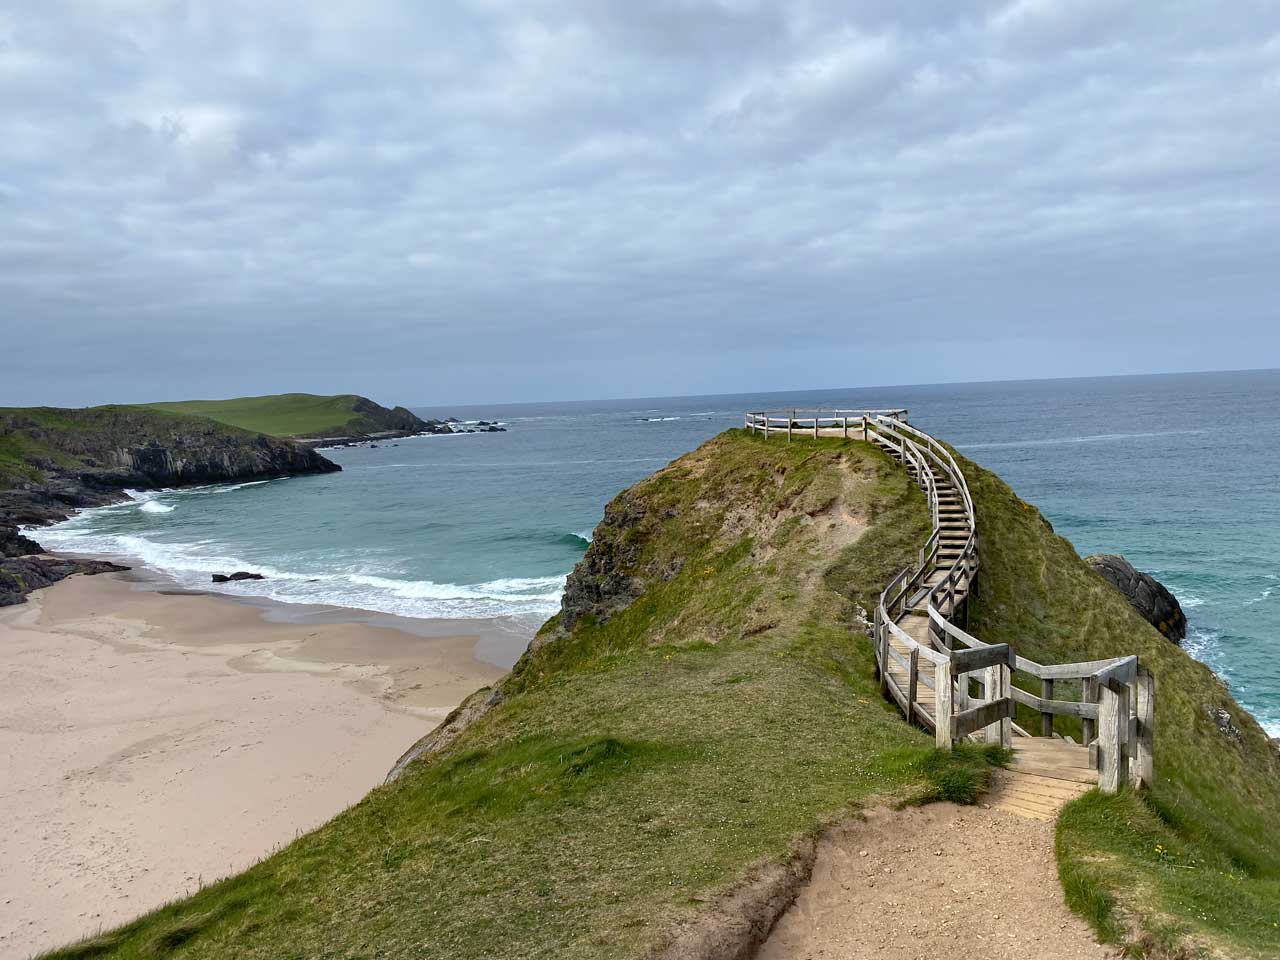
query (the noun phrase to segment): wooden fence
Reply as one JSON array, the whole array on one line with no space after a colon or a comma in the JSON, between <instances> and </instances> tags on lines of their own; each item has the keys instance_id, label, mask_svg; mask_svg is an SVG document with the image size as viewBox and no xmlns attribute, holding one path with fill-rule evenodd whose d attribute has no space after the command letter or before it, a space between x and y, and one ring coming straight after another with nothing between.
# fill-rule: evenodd
<instances>
[{"instance_id":1,"label":"wooden fence","mask_svg":"<svg viewBox=\"0 0 1280 960\"><path fill-rule=\"evenodd\" d=\"M744 426L767 437L853 437L878 444L903 464L928 498L933 528L914 563L892 579L880 596L874 617L873 640L881 685L910 721L934 731L937 745L946 749L966 738L1012 746L1012 737L1033 735L1015 722L1018 704L1039 714L1039 736L1053 737L1055 716L1078 717L1102 791L1115 792L1125 783L1148 786L1153 782L1154 676L1132 656L1077 663L1043 665L1018 655L1008 644L987 644L966 631L968 598L977 586L979 559L975 509L963 472L946 446L907 422L907 410L792 410L748 412ZM945 528L955 540L957 526L967 531L957 556L939 560ZM939 492L946 492L950 517L944 528ZM1079 699L1061 698L1067 687L1079 693Z\"/></svg>"}]
</instances>

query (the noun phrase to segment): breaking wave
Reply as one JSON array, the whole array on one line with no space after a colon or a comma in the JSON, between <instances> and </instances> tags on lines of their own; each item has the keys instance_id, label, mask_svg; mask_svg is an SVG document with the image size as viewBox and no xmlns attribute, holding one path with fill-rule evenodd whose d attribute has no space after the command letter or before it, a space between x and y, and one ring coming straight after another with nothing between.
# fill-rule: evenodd
<instances>
[{"instance_id":1,"label":"breaking wave","mask_svg":"<svg viewBox=\"0 0 1280 960\"><path fill-rule=\"evenodd\" d=\"M402 579L366 570L348 569L338 571L301 560L295 565L284 558L268 564L232 555L221 545L209 540L186 543L169 543L138 534L97 532L86 526L82 515L64 523L39 529L39 535L46 548L69 553L107 556L158 570L187 588L261 597L287 603L324 605L373 611L408 617L464 619L511 617L540 621L558 610L566 575L525 578L502 578L471 584ZM211 574L241 571L263 574L265 580L212 584ZM155 500L143 500L144 507Z\"/></svg>"}]
</instances>

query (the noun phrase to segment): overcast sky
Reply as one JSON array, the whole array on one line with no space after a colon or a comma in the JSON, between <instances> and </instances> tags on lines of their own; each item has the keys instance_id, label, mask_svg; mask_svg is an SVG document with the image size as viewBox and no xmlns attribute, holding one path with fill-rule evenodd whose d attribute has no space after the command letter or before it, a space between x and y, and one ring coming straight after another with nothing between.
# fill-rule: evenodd
<instances>
[{"instance_id":1,"label":"overcast sky","mask_svg":"<svg viewBox=\"0 0 1280 960\"><path fill-rule=\"evenodd\" d=\"M0 403L76 404L301 390L363 392L385 402L430 403L701 393L1280 365L1280 3L1105 0L795 2L629 0L232 2L0 0Z\"/></svg>"}]
</instances>

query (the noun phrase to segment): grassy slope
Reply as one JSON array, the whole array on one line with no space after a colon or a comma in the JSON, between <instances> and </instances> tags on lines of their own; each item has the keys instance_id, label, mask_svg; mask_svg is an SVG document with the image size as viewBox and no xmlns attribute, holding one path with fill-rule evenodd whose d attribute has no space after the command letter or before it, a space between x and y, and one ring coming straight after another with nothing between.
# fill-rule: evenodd
<instances>
[{"instance_id":1,"label":"grassy slope","mask_svg":"<svg viewBox=\"0 0 1280 960\"><path fill-rule=\"evenodd\" d=\"M237 438L245 436L245 432L232 426L171 412L128 405L106 405L92 408L72 409L42 407L20 408L0 408L0 490L21 482L41 482L50 466L69 470L84 466L87 460L106 447L129 444L142 435L165 436L185 429Z\"/></svg>"},{"instance_id":2,"label":"grassy slope","mask_svg":"<svg viewBox=\"0 0 1280 960\"><path fill-rule=\"evenodd\" d=\"M218 400L177 401L147 404L148 408L203 416L252 431L280 437L313 437L333 435L358 424L364 418L353 407L361 399L355 395L323 396L299 393Z\"/></svg>"},{"instance_id":3,"label":"grassy slope","mask_svg":"<svg viewBox=\"0 0 1280 960\"><path fill-rule=\"evenodd\" d=\"M877 694L869 645L855 624L856 612L912 554L928 528L924 499L883 454L857 442L769 443L735 431L715 439L615 499L595 537L628 558L623 573L643 580L644 595L603 624L586 617L565 637L554 618L504 687L505 699L442 754L414 762L402 778L243 874L65 952L59 957L532 957L641 957L663 931L735 881L750 863L783 855L794 837L872 797L917 791L935 760L929 737L905 725ZM826 526L843 509L873 523L861 538L833 557Z\"/></svg>"},{"instance_id":4,"label":"grassy slope","mask_svg":"<svg viewBox=\"0 0 1280 960\"><path fill-rule=\"evenodd\" d=\"M1069 542L1053 533L1038 511L1023 502L995 475L963 460L977 509L982 566L969 624L972 633L986 641L1011 643L1024 655L1042 662L1085 660L1136 652L1157 676L1156 785L1149 796L1091 794L1069 807L1060 820L1058 834L1060 869L1070 902L1112 940L1143 939L1151 953L1192 951L1198 942L1225 956L1280 956L1280 762L1261 728L1233 700L1211 671L1158 634L1107 584L1081 561ZM1244 734L1240 744L1223 736L1204 712L1205 704L1227 708Z\"/></svg>"}]
</instances>

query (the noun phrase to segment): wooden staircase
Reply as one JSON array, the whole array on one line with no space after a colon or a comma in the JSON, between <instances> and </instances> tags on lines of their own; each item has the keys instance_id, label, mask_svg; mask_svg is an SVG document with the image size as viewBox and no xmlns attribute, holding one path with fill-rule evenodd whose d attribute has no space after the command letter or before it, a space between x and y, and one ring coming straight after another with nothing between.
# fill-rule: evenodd
<instances>
[{"instance_id":1,"label":"wooden staircase","mask_svg":"<svg viewBox=\"0 0 1280 960\"><path fill-rule=\"evenodd\" d=\"M928 497L934 527L915 564L899 573L882 592L876 611L874 642L882 689L910 721L933 731L939 748L948 749L959 739L1001 743L1014 751L1010 768L998 772L988 801L993 808L1036 819L1053 819L1065 802L1096 786L1112 793L1125 783L1148 786L1153 779L1154 677L1132 656L1080 663L1042 665L1017 655L1009 645L984 643L956 623L967 622L968 599L979 567L974 507L963 473L945 445L907 423L907 411L790 411L747 413L746 427L767 437L854 437L877 445L900 463ZM1082 718L1087 747L1053 734L1054 715ZM1019 705L1040 714L1034 737L1013 721ZM1012 685L1014 672L1029 675L1043 695ZM1057 690L1081 688L1081 701L1054 698ZM1083 681L1066 689L1061 681Z\"/></svg>"}]
</instances>

